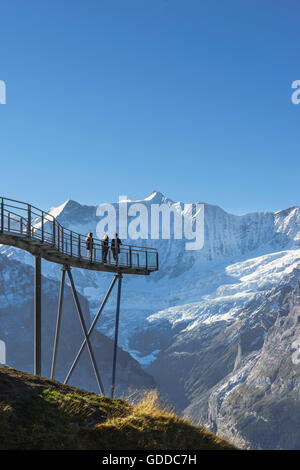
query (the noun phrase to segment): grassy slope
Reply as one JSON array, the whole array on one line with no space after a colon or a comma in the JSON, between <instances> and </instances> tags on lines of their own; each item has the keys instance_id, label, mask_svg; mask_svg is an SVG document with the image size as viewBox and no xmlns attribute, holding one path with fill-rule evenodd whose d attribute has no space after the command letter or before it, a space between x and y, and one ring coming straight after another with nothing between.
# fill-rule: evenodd
<instances>
[{"instance_id":1,"label":"grassy slope","mask_svg":"<svg viewBox=\"0 0 300 470\"><path fill-rule=\"evenodd\" d=\"M0 450L7 449L89 449L114 450L163 449L167 450L228 449L234 448L230 444L201 428L197 428L158 406L155 391L142 399L136 406L120 399L113 400L43 378L38 377L6 367L0 367Z\"/></svg>"}]
</instances>

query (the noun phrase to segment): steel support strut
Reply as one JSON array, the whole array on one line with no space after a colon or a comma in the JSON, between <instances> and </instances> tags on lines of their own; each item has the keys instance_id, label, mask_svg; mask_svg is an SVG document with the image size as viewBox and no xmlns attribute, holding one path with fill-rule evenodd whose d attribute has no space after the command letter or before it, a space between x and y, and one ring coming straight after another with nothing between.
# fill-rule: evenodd
<instances>
[{"instance_id":1,"label":"steel support strut","mask_svg":"<svg viewBox=\"0 0 300 470\"><path fill-rule=\"evenodd\" d=\"M73 296L76 307L81 325L86 342L88 350L94 371L97 382L99 387L100 393L104 395L104 390L96 363L92 348L88 336L82 312L77 293L74 283L70 268L68 265L67 270L67 271L71 286Z\"/></svg>"},{"instance_id":2,"label":"steel support strut","mask_svg":"<svg viewBox=\"0 0 300 470\"><path fill-rule=\"evenodd\" d=\"M54 343L51 369L51 373L50 378L53 379L55 374L56 360L57 354L57 350L59 339L60 334L61 316L62 309L63 303L64 294L65 278L66 268L65 265L62 269L61 281L60 288L57 318Z\"/></svg>"},{"instance_id":3,"label":"steel support strut","mask_svg":"<svg viewBox=\"0 0 300 470\"><path fill-rule=\"evenodd\" d=\"M88 331L87 336L89 337L91 334L101 314L108 299L113 288L118 277L118 274L115 274L115 275L104 298L96 315ZM85 338L76 356L68 373L64 382L65 385L68 382L77 363L84 348L86 344L86 340Z\"/></svg>"},{"instance_id":4,"label":"steel support strut","mask_svg":"<svg viewBox=\"0 0 300 470\"><path fill-rule=\"evenodd\" d=\"M112 400L114 398L115 390L116 364L117 362L117 350L118 336L119 324L120 306L121 290L122 278L122 274L118 272L117 278L118 276L118 290L117 297L116 318L115 330L114 347L113 362L112 379L111 392L111 396Z\"/></svg>"},{"instance_id":5,"label":"steel support strut","mask_svg":"<svg viewBox=\"0 0 300 470\"><path fill-rule=\"evenodd\" d=\"M34 274L34 375L41 375L41 313L41 258L39 255L35 255Z\"/></svg>"}]
</instances>

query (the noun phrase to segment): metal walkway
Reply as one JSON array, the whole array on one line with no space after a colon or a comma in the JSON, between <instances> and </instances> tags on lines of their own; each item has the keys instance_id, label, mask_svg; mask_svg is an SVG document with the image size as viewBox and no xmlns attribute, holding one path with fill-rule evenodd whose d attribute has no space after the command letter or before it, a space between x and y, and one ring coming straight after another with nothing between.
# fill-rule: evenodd
<instances>
[{"instance_id":1,"label":"metal walkway","mask_svg":"<svg viewBox=\"0 0 300 470\"><path fill-rule=\"evenodd\" d=\"M50 378L54 379L60 333L66 273L68 276L75 305L83 334L83 341L67 374L64 383L68 382L85 346L88 350L100 394L105 394L103 385L90 342L90 336L117 281L118 285L112 370L111 397L114 398L115 390L119 321L122 278L124 274L131 274L148 275L152 272L158 270L158 253L155 249L131 246L121 244L119 253L114 255L110 245L106 250L101 241L94 238L92 250L86 250L85 236L65 228L61 225L53 215L41 210L30 204L2 197L0 201L0 244L8 245L28 251L35 256L34 271L34 374L41 375L42 367L42 337L41 333L42 319L42 283L41 258L62 265L62 271L52 361ZM85 324L81 307L71 271L71 267L115 273L107 292L93 321L88 330Z\"/></svg>"},{"instance_id":2,"label":"metal walkway","mask_svg":"<svg viewBox=\"0 0 300 470\"><path fill-rule=\"evenodd\" d=\"M29 204L2 197L0 211L0 243L16 247L27 251L33 254L38 255L47 260L64 265L67 264L72 267L81 268L100 271L147 275L158 270L158 254L156 249L140 247L122 244L116 262L109 246L106 259L102 241L95 238L91 252L86 251L85 235L81 235L62 226L54 216Z\"/></svg>"}]
</instances>

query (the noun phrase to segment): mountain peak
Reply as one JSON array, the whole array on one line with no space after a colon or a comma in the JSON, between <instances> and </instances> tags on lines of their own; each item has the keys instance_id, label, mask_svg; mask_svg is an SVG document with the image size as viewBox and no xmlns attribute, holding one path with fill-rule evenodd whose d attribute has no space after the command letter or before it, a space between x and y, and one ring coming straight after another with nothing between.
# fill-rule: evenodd
<instances>
[{"instance_id":1,"label":"mountain peak","mask_svg":"<svg viewBox=\"0 0 300 470\"><path fill-rule=\"evenodd\" d=\"M165 195L160 192L156 190L154 190L149 196L144 199L144 201L150 201L153 203L160 203L164 201L171 201L170 199L165 196Z\"/></svg>"},{"instance_id":2,"label":"mountain peak","mask_svg":"<svg viewBox=\"0 0 300 470\"><path fill-rule=\"evenodd\" d=\"M77 208L81 205L79 203L71 199L68 199L62 204L56 207L51 207L49 211L49 213L55 217L55 218L59 216L61 213L67 209L69 210L70 209Z\"/></svg>"}]
</instances>

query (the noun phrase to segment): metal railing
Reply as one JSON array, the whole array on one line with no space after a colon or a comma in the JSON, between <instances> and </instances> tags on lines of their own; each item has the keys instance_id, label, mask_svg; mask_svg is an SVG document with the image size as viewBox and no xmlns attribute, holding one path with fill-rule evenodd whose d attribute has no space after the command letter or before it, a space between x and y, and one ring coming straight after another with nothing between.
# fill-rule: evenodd
<instances>
[{"instance_id":1,"label":"metal railing","mask_svg":"<svg viewBox=\"0 0 300 470\"><path fill-rule=\"evenodd\" d=\"M94 238L90 251L86 249L86 236L75 232L62 226L53 215L46 212L30 204L15 200L2 197L0 199L0 232L29 240L35 241L42 246L51 248L63 255L79 260L87 260L92 263L111 266L137 269L150 271L154 271L158 270L158 253L156 249L121 244L118 250L113 250L110 242L107 249L101 240Z\"/></svg>"}]
</instances>

